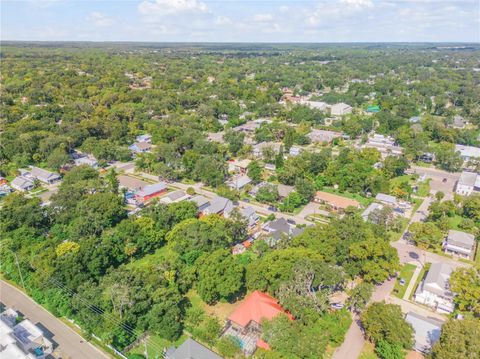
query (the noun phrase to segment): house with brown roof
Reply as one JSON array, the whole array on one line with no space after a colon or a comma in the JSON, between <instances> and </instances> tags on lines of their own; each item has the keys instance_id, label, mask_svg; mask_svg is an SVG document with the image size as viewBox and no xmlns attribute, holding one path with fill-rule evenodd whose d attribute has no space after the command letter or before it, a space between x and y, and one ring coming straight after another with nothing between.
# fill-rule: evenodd
<instances>
[{"instance_id":1,"label":"house with brown roof","mask_svg":"<svg viewBox=\"0 0 480 359\"><path fill-rule=\"evenodd\" d=\"M360 208L360 204L358 201L337 195L326 192L321 191L317 191L314 198L314 202L325 204L330 207L334 210L339 211L344 211L348 207L352 206L356 208Z\"/></svg>"},{"instance_id":2,"label":"house with brown roof","mask_svg":"<svg viewBox=\"0 0 480 359\"><path fill-rule=\"evenodd\" d=\"M271 320L275 317L283 313L293 320L293 317L280 305L276 299L267 294L256 290L247 296L243 301L228 318L224 330L223 335L228 336L232 336L236 338L240 341L242 349L245 355L252 355L258 347L268 349L270 345L261 339L262 328L261 324L263 320Z\"/></svg>"}]
</instances>

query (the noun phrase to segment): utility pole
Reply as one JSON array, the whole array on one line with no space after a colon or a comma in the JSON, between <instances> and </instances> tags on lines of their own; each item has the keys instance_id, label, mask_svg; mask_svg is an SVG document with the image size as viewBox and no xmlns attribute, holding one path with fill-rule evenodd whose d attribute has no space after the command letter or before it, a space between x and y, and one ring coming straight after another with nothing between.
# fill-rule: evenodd
<instances>
[{"instance_id":1,"label":"utility pole","mask_svg":"<svg viewBox=\"0 0 480 359\"><path fill-rule=\"evenodd\" d=\"M19 273L19 274L24 291L25 290L26 290L24 281L20 266L19 265L18 257L16 252L13 254L15 255L15 259Z\"/></svg>"}]
</instances>

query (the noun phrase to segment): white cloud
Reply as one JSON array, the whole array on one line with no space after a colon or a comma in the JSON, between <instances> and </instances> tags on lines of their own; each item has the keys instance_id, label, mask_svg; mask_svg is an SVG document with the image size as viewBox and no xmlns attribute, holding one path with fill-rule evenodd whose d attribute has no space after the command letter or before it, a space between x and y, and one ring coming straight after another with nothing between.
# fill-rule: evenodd
<instances>
[{"instance_id":1,"label":"white cloud","mask_svg":"<svg viewBox=\"0 0 480 359\"><path fill-rule=\"evenodd\" d=\"M233 23L233 22L229 17L223 16L218 16L215 20L215 24L218 25L232 25Z\"/></svg>"},{"instance_id":2,"label":"white cloud","mask_svg":"<svg viewBox=\"0 0 480 359\"><path fill-rule=\"evenodd\" d=\"M352 7L356 9L371 8L374 6L372 1L370 0L340 0L340 3L342 3Z\"/></svg>"},{"instance_id":3,"label":"white cloud","mask_svg":"<svg viewBox=\"0 0 480 359\"><path fill-rule=\"evenodd\" d=\"M291 9L287 6L285 5L281 5L283 6L280 6L279 11L282 13L286 13Z\"/></svg>"},{"instance_id":4,"label":"white cloud","mask_svg":"<svg viewBox=\"0 0 480 359\"><path fill-rule=\"evenodd\" d=\"M112 25L115 23L114 19L103 14L95 11L90 13L87 17L87 21L88 21L94 24L95 26L100 27L107 27Z\"/></svg>"},{"instance_id":5,"label":"white cloud","mask_svg":"<svg viewBox=\"0 0 480 359\"><path fill-rule=\"evenodd\" d=\"M264 22L269 22L273 20L273 16L270 14L256 14L253 19L254 19L255 22L266 23Z\"/></svg>"},{"instance_id":6,"label":"white cloud","mask_svg":"<svg viewBox=\"0 0 480 359\"><path fill-rule=\"evenodd\" d=\"M156 0L152 1L146 0L141 2L138 6L138 11L143 15L148 15L150 16L155 15L174 14L186 12L199 12L204 13L208 12L208 6L203 2L195 0Z\"/></svg>"}]
</instances>

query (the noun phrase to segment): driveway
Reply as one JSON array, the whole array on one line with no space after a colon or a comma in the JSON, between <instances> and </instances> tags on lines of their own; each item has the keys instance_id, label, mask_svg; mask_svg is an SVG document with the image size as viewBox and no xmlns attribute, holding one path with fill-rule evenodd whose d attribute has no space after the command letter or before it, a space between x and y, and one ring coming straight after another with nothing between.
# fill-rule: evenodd
<instances>
[{"instance_id":1,"label":"driveway","mask_svg":"<svg viewBox=\"0 0 480 359\"><path fill-rule=\"evenodd\" d=\"M461 173L453 173L434 168L414 166L410 168L416 173L421 174L425 174L430 180L430 187L433 192L441 191L445 194L447 199L453 198L453 194L456 183L460 177ZM446 178L446 182L442 181Z\"/></svg>"},{"instance_id":2,"label":"driveway","mask_svg":"<svg viewBox=\"0 0 480 359\"><path fill-rule=\"evenodd\" d=\"M0 300L4 305L22 313L25 319L29 319L35 324L47 329L50 334L45 333L47 338L57 345L54 352L54 357L65 359L105 359L111 357L104 353L89 343L72 329L60 320L51 314L21 291L13 286L1 280L0 281Z\"/></svg>"},{"instance_id":3,"label":"driveway","mask_svg":"<svg viewBox=\"0 0 480 359\"><path fill-rule=\"evenodd\" d=\"M360 325L360 321L358 315L353 315L353 321L345 337L345 339L341 346L337 348L332 357L332 359L353 359L358 358L365 343L363 332ZM387 299L395 284L395 279L393 278L377 286L374 291L371 298L371 302L379 302Z\"/></svg>"}]
</instances>

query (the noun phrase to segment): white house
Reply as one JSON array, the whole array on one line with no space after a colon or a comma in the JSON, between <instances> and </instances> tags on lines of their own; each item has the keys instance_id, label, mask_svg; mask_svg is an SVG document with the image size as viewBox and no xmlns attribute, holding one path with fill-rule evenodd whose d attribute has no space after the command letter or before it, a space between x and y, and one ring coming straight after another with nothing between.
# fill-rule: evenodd
<instances>
[{"instance_id":1,"label":"white house","mask_svg":"<svg viewBox=\"0 0 480 359\"><path fill-rule=\"evenodd\" d=\"M19 317L16 311L8 307L5 311L0 314L0 357L5 359L9 358L36 359L43 359L50 355L53 351L53 344L45 336L42 330L36 325L27 319L18 322Z\"/></svg>"},{"instance_id":2,"label":"white house","mask_svg":"<svg viewBox=\"0 0 480 359\"><path fill-rule=\"evenodd\" d=\"M429 317L425 317L412 312L406 314L405 320L410 323L414 330L414 341L415 339L414 349L419 352L427 354L429 353L433 345L439 340L443 324L444 323L440 321Z\"/></svg>"},{"instance_id":3,"label":"white house","mask_svg":"<svg viewBox=\"0 0 480 359\"><path fill-rule=\"evenodd\" d=\"M228 181L226 183L227 186L231 188L236 190L240 190L244 188L247 185L253 181L246 175L240 175L232 178Z\"/></svg>"},{"instance_id":4,"label":"white house","mask_svg":"<svg viewBox=\"0 0 480 359\"><path fill-rule=\"evenodd\" d=\"M414 296L414 300L419 303L427 305L434 308L439 312L446 313L450 313L454 311L453 296L454 296L450 289L450 285L449 282L451 274L453 270L447 263L432 263L427 275L418 288Z\"/></svg>"},{"instance_id":5,"label":"white house","mask_svg":"<svg viewBox=\"0 0 480 359\"><path fill-rule=\"evenodd\" d=\"M456 144L455 146L455 150L459 152L460 152L460 157L465 161L475 160L480 159L480 148L472 146L468 146Z\"/></svg>"},{"instance_id":6,"label":"white house","mask_svg":"<svg viewBox=\"0 0 480 359\"><path fill-rule=\"evenodd\" d=\"M474 255L475 245L475 235L464 232L455 230L449 230L448 234L444 243L443 244L443 249L445 253L451 254L468 259L472 259Z\"/></svg>"},{"instance_id":7,"label":"white house","mask_svg":"<svg viewBox=\"0 0 480 359\"><path fill-rule=\"evenodd\" d=\"M332 105L330 108L330 112L332 116L340 116L352 113L352 108L350 105L343 103L339 103Z\"/></svg>"},{"instance_id":8,"label":"white house","mask_svg":"<svg viewBox=\"0 0 480 359\"><path fill-rule=\"evenodd\" d=\"M33 189L34 187L34 183L32 179L26 178L22 176L18 176L13 179L11 183L11 187L19 191L29 191Z\"/></svg>"},{"instance_id":9,"label":"white house","mask_svg":"<svg viewBox=\"0 0 480 359\"><path fill-rule=\"evenodd\" d=\"M471 172L469 172L463 171L457 183L456 188L455 190L457 194L464 196L468 196L472 194L476 187L480 187L480 176L475 173Z\"/></svg>"},{"instance_id":10,"label":"white house","mask_svg":"<svg viewBox=\"0 0 480 359\"><path fill-rule=\"evenodd\" d=\"M185 191L181 190L177 190L170 193L164 196L160 199L160 202L164 204L168 204L180 202L188 199L191 197Z\"/></svg>"},{"instance_id":11,"label":"white house","mask_svg":"<svg viewBox=\"0 0 480 359\"><path fill-rule=\"evenodd\" d=\"M42 182L46 184L51 184L57 182L61 180L61 176L58 174L38 167L32 166L30 172L25 172L25 176L27 177L29 176Z\"/></svg>"}]
</instances>

